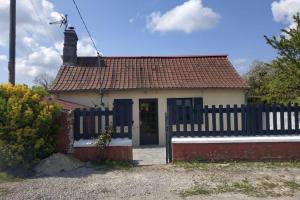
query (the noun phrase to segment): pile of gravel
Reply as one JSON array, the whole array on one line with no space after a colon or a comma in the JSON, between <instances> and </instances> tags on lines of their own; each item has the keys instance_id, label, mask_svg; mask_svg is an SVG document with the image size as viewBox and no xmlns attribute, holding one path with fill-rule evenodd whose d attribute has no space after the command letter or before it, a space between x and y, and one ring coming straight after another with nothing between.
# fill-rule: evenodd
<instances>
[{"instance_id":1,"label":"pile of gravel","mask_svg":"<svg viewBox=\"0 0 300 200\"><path fill-rule=\"evenodd\" d=\"M59 153L56 153L47 158L42 160L35 168L35 172L39 175L46 175L51 176L49 175L54 175L61 172L66 171L74 170L75 169L84 166L84 163L80 161L69 155L67 155Z\"/></svg>"}]
</instances>

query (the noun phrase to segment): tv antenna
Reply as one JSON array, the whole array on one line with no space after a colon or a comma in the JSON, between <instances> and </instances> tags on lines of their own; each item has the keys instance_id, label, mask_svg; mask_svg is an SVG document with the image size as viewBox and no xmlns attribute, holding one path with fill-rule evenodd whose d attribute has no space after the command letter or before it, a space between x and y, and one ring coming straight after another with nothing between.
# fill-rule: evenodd
<instances>
[{"instance_id":1,"label":"tv antenna","mask_svg":"<svg viewBox=\"0 0 300 200\"><path fill-rule=\"evenodd\" d=\"M60 24L60 26L61 28L63 24L65 27L65 31L68 27L68 16L66 13L65 15L61 15L61 20L53 22L48 23L51 25Z\"/></svg>"}]
</instances>

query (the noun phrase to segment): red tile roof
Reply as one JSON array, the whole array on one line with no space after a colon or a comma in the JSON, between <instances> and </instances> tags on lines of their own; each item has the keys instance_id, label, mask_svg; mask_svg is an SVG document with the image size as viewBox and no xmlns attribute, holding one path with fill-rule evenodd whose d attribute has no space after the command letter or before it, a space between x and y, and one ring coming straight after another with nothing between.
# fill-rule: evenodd
<instances>
[{"instance_id":1,"label":"red tile roof","mask_svg":"<svg viewBox=\"0 0 300 200\"><path fill-rule=\"evenodd\" d=\"M68 101L60 99L52 98L45 97L44 100L53 103L60 105L63 109L64 110L73 110L77 108L89 108L88 106L84 106L84 105L73 102Z\"/></svg>"},{"instance_id":2,"label":"red tile roof","mask_svg":"<svg viewBox=\"0 0 300 200\"><path fill-rule=\"evenodd\" d=\"M100 63L97 57L79 57L77 66L62 66L59 71L50 91L51 92L76 91L81 90L99 90L101 87L108 90L143 89L153 88L157 89L162 88L240 88L244 89L249 88L247 84L237 73L229 61L226 55L217 55L213 56L175 56L169 57L165 56L153 57L149 56L145 57L101 57Z\"/></svg>"}]
</instances>

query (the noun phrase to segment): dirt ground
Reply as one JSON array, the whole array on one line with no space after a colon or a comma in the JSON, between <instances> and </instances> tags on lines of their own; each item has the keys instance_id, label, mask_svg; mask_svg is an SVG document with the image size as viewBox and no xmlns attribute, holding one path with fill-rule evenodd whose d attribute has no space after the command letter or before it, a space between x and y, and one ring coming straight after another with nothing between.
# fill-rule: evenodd
<instances>
[{"instance_id":1,"label":"dirt ground","mask_svg":"<svg viewBox=\"0 0 300 200\"><path fill-rule=\"evenodd\" d=\"M223 199L227 200L238 199L265 199L300 200L300 164L286 163L282 164L246 163L208 164L192 164L180 163L173 165L159 165L153 166L133 167L121 169L109 170L93 166L83 167L67 172L62 172L50 177L36 177L23 180L0 181L0 199L11 199L15 200L22 199L86 199L156 199Z\"/></svg>"}]
</instances>

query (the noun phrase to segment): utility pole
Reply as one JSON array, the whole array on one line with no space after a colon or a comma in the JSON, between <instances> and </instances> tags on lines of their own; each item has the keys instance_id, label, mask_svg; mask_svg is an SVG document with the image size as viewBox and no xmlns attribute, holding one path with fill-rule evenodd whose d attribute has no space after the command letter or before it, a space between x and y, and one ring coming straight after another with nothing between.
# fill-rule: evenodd
<instances>
[{"instance_id":1,"label":"utility pole","mask_svg":"<svg viewBox=\"0 0 300 200\"><path fill-rule=\"evenodd\" d=\"M16 0L10 0L10 23L9 42L9 61L8 65L9 77L9 82L14 85L15 85L15 65L16 47Z\"/></svg>"}]
</instances>

